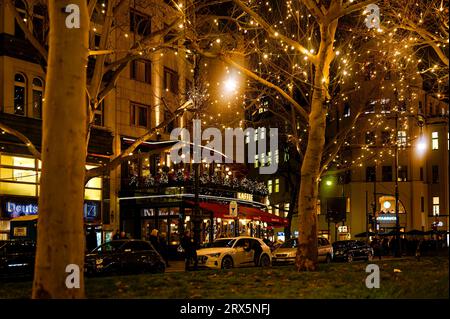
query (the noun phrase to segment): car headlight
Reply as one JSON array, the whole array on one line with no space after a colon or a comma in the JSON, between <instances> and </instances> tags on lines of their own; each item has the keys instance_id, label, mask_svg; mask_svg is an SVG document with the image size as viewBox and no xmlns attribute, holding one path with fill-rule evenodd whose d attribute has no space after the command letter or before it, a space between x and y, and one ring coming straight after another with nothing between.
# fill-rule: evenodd
<instances>
[{"instance_id":1,"label":"car headlight","mask_svg":"<svg viewBox=\"0 0 450 319\"><path fill-rule=\"evenodd\" d=\"M103 263L103 259L101 257L100 259L96 259L96 265L99 265Z\"/></svg>"},{"instance_id":2,"label":"car headlight","mask_svg":"<svg viewBox=\"0 0 450 319\"><path fill-rule=\"evenodd\" d=\"M220 258L218 257L222 254L220 253L216 253L212 254L208 254L205 256L216 258Z\"/></svg>"}]
</instances>

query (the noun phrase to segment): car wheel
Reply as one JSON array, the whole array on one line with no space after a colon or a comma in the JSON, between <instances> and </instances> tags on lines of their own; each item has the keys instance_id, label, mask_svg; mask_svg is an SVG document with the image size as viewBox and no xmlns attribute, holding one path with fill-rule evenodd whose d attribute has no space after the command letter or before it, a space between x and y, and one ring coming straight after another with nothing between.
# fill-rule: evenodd
<instances>
[{"instance_id":1,"label":"car wheel","mask_svg":"<svg viewBox=\"0 0 450 319\"><path fill-rule=\"evenodd\" d=\"M332 262L332 259L330 255L328 253L326 256L326 263L328 264Z\"/></svg>"},{"instance_id":2,"label":"car wheel","mask_svg":"<svg viewBox=\"0 0 450 319\"><path fill-rule=\"evenodd\" d=\"M353 261L353 256L350 252L347 256L347 261L348 263L352 263Z\"/></svg>"},{"instance_id":3,"label":"car wheel","mask_svg":"<svg viewBox=\"0 0 450 319\"><path fill-rule=\"evenodd\" d=\"M224 269L229 269L233 268L233 261L231 257L230 256L226 256L222 259L221 268Z\"/></svg>"},{"instance_id":4,"label":"car wheel","mask_svg":"<svg viewBox=\"0 0 450 319\"><path fill-rule=\"evenodd\" d=\"M159 273L164 273L166 268L165 264L161 262L157 263L154 267L154 272Z\"/></svg>"},{"instance_id":5,"label":"car wheel","mask_svg":"<svg viewBox=\"0 0 450 319\"><path fill-rule=\"evenodd\" d=\"M367 256L367 260L370 261L374 260L373 259L373 255L370 251Z\"/></svg>"},{"instance_id":6,"label":"car wheel","mask_svg":"<svg viewBox=\"0 0 450 319\"><path fill-rule=\"evenodd\" d=\"M265 254L261 256L260 261L260 266L263 267L270 267L270 259L268 255Z\"/></svg>"}]
</instances>

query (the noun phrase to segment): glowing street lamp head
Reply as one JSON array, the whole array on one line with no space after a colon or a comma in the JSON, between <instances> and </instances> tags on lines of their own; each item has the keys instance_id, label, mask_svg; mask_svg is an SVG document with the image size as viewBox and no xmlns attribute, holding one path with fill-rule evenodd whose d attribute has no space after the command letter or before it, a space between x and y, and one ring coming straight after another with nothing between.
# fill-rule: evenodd
<instances>
[{"instance_id":1,"label":"glowing street lamp head","mask_svg":"<svg viewBox=\"0 0 450 319\"><path fill-rule=\"evenodd\" d=\"M423 154L426 150L427 148L427 144L425 139L422 135L418 140L417 142L416 149L419 154Z\"/></svg>"},{"instance_id":2,"label":"glowing street lamp head","mask_svg":"<svg viewBox=\"0 0 450 319\"><path fill-rule=\"evenodd\" d=\"M237 87L237 82L235 78L233 77L231 77L227 79L224 84L225 84L225 88L226 92L230 93L236 91Z\"/></svg>"},{"instance_id":3,"label":"glowing street lamp head","mask_svg":"<svg viewBox=\"0 0 450 319\"><path fill-rule=\"evenodd\" d=\"M327 180L326 183L327 186L330 186L334 183L330 180Z\"/></svg>"}]
</instances>

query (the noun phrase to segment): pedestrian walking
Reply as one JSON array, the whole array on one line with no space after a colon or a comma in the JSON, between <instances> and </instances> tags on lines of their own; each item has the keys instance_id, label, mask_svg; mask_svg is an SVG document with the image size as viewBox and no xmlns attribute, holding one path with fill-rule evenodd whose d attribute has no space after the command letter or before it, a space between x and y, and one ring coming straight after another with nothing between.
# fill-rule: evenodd
<instances>
[{"instance_id":1,"label":"pedestrian walking","mask_svg":"<svg viewBox=\"0 0 450 319\"><path fill-rule=\"evenodd\" d=\"M181 241L181 245L184 250L185 254L185 269L186 271L191 270L191 262L193 261L194 266L194 270L197 270L198 266L198 262L195 244L191 235L190 231L186 231Z\"/></svg>"}]
</instances>

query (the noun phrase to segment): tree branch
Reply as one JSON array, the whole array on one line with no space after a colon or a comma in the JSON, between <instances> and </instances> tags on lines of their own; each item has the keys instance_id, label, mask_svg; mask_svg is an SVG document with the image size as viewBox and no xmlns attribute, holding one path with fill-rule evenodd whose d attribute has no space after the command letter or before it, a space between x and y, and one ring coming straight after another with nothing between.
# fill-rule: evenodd
<instances>
[{"instance_id":1,"label":"tree branch","mask_svg":"<svg viewBox=\"0 0 450 319\"><path fill-rule=\"evenodd\" d=\"M30 152L35 158L40 159L41 159L41 154L27 137L18 131L5 125L1 123L0 124L0 129L9 134L16 137L17 138L25 144Z\"/></svg>"}]
</instances>

